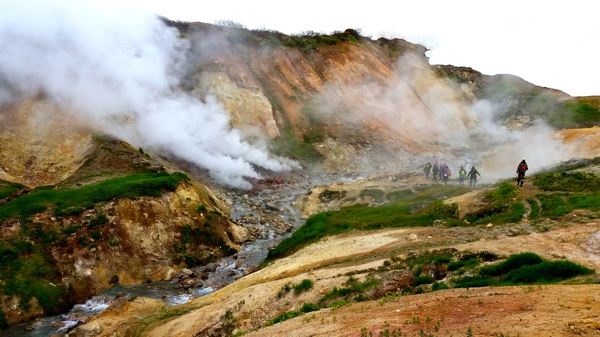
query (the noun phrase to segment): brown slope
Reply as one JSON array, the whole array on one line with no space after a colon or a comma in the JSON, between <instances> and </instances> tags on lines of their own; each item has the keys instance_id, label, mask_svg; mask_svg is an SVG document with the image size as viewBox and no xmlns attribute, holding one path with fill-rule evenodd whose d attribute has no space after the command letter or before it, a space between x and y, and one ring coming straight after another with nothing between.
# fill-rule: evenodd
<instances>
[{"instance_id":1,"label":"brown slope","mask_svg":"<svg viewBox=\"0 0 600 337\"><path fill-rule=\"evenodd\" d=\"M453 248L473 251L484 250L500 254L510 254L527 251L535 252L548 259L565 258L598 270L600 263L594 257L600 250L596 239L600 230L600 222L566 223L547 232L509 236L514 226L451 228L441 227L377 231L369 233L352 233L325 239L240 280L214 293L195 300L179 308L169 309L181 312L194 308L191 312L143 328L142 336L225 336L234 331L246 331L248 336L271 336L282 333L295 336L360 336L363 327L377 335L379 331L397 329L417 335L421 329L436 336L464 335L470 327L474 335L487 336L505 335L568 336L573 328L586 333L593 333L600 319L597 313L600 308L597 296L598 285L580 285L534 286L448 290L376 301L355 303L337 310L325 309L277 324L271 327L263 327L266 321L286 311L298 310L304 303L318 301L324 293L336 286L341 287L347 281L349 273L360 279L383 263L390 256L427 249ZM99 336L107 336L118 330L129 329L138 324L132 318L140 314L135 310L121 312L118 318L111 314L102 314L76 330L80 334L100 326ZM281 297L277 294L287 283L296 284L307 278L314 282L314 288L299 295L288 294ZM225 318L228 310L233 314L234 321ZM434 325L438 320L440 329L434 332ZM235 330L228 330L228 324L233 324Z\"/></svg>"}]
</instances>

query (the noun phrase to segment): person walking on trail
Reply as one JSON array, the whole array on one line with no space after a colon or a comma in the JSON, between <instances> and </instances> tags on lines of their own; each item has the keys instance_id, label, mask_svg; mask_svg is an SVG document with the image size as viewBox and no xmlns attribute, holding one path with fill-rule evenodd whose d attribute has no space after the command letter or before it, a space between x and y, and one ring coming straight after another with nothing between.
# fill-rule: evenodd
<instances>
[{"instance_id":1,"label":"person walking on trail","mask_svg":"<svg viewBox=\"0 0 600 337\"><path fill-rule=\"evenodd\" d=\"M472 166L467 176L470 178L470 186L475 186L477 182L477 175L481 176L480 174L475 167L476 166Z\"/></svg>"},{"instance_id":2,"label":"person walking on trail","mask_svg":"<svg viewBox=\"0 0 600 337\"><path fill-rule=\"evenodd\" d=\"M467 173L463 166L462 165L459 171L459 185L464 185L464 181L466 177Z\"/></svg>"},{"instance_id":3,"label":"person walking on trail","mask_svg":"<svg viewBox=\"0 0 600 337\"><path fill-rule=\"evenodd\" d=\"M432 168L432 172L433 178L432 180L435 182L437 182L438 171L439 169L437 161L437 159Z\"/></svg>"},{"instance_id":4,"label":"person walking on trail","mask_svg":"<svg viewBox=\"0 0 600 337\"><path fill-rule=\"evenodd\" d=\"M444 169L446 164L441 164L438 173L439 171L439 179L442 180L443 180L444 177L443 176Z\"/></svg>"},{"instance_id":5,"label":"person walking on trail","mask_svg":"<svg viewBox=\"0 0 600 337\"><path fill-rule=\"evenodd\" d=\"M451 174L450 170L447 164L445 163L444 162L442 176L443 176L443 180L445 185L447 184L449 177L450 179Z\"/></svg>"},{"instance_id":6,"label":"person walking on trail","mask_svg":"<svg viewBox=\"0 0 600 337\"><path fill-rule=\"evenodd\" d=\"M426 179L428 179L432 166L430 162L427 162L425 165L423 170L424 170L425 175Z\"/></svg>"},{"instance_id":7,"label":"person walking on trail","mask_svg":"<svg viewBox=\"0 0 600 337\"><path fill-rule=\"evenodd\" d=\"M517 181L517 186L518 186L522 187L524 182L525 173L528 169L528 166L525 160L525 158L523 158L521 162L519 164L517 168L516 173L518 174Z\"/></svg>"}]
</instances>

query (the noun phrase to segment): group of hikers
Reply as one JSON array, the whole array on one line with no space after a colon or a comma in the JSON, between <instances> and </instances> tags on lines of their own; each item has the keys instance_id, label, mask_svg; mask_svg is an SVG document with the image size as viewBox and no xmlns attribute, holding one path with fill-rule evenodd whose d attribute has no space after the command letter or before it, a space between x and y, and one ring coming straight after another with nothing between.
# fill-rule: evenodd
<instances>
[{"instance_id":1,"label":"group of hikers","mask_svg":"<svg viewBox=\"0 0 600 337\"><path fill-rule=\"evenodd\" d=\"M432 180L435 182L439 180L444 182L446 185L451 175L451 171L447 163L440 164L439 165L437 159L433 165L429 162L426 163L424 167L424 172L427 180L431 172L432 176ZM461 166L458 175L460 185L463 185L466 178L470 178L470 186L474 186L477 182L477 176L481 176L480 174L474 166L472 166L469 172L466 171L463 166Z\"/></svg>"},{"instance_id":2,"label":"group of hikers","mask_svg":"<svg viewBox=\"0 0 600 337\"><path fill-rule=\"evenodd\" d=\"M432 175L432 179L435 183L439 180L444 182L446 184L451 176L451 172L447 163L440 164L439 165L437 159L433 165L429 162L426 163L423 170L425 174L426 179L429 179L430 172ZM470 170L467 172L463 166L461 166L458 175L458 180L460 185L464 185L464 181L468 178L470 182L469 186L475 186L477 182L477 176L482 176L474 166L471 166ZM525 172L529 169L524 157L519 164L516 172L518 176L517 179L517 185L521 187L523 186Z\"/></svg>"}]
</instances>

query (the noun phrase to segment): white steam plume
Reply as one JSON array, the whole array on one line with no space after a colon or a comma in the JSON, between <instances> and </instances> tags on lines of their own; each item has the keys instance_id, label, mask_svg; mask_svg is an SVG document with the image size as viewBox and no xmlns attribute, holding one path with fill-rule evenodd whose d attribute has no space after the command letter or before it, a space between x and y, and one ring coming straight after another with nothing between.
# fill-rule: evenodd
<instances>
[{"instance_id":1,"label":"white steam plume","mask_svg":"<svg viewBox=\"0 0 600 337\"><path fill-rule=\"evenodd\" d=\"M406 144L408 154L402 153L396 160L400 163L417 157L419 162L411 168L420 168L426 161L447 163L456 174L462 165L467 169L475 165L483 176L482 181L490 183L516 176L516 167L524 156L528 161L531 173L572 158L574 154L573 146L556 139L551 128L540 121L531 127L512 129L501 124L496 117L506 109L499 104L484 100L477 100L473 94L459 85L438 76L425 58L408 53L398 59L395 78L384 83L369 78L357 83L342 83L330 82L316 101L320 104L314 109L318 118L331 122L352 126L358 130L376 129L381 137L387 137L389 144L396 137ZM367 164L376 165L386 159L377 158L375 151L368 153L373 159ZM540 110L533 106L527 106L533 111Z\"/></svg>"},{"instance_id":2,"label":"white steam plume","mask_svg":"<svg viewBox=\"0 0 600 337\"><path fill-rule=\"evenodd\" d=\"M183 68L188 45L186 41L178 38L178 31L168 27L157 17L150 13L121 9L109 9L87 1L0 1L0 40L3 44L0 54L0 104L8 103L17 95L36 95L42 92L50 99L64 107L80 111L90 122L101 126L104 132L121 138L137 146L167 150L208 170L213 177L230 186L244 188L252 187L246 179L260 177L253 165L276 171L288 170L298 164L270 156L267 150L244 140L239 132L230 126L228 113L211 98L205 104L198 99L177 89L178 76Z\"/></svg>"},{"instance_id":3,"label":"white steam plume","mask_svg":"<svg viewBox=\"0 0 600 337\"><path fill-rule=\"evenodd\" d=\"M529 169L528 174L534 173L575 157L575 145L565 143L556 137L553 129L545 123L539 121L530 127L521 129L511 130L494 121L494 116L502 111L502 106L483 100L475 103L472 107L473 112L479 116L479 127L470 134L478 133L476 139L483 139L487 147L482 153L482 157L478 160L486 173L486 180L491 181L515 177L518 164L524 157L528 163Z\"/></svg>"}]
</instances>

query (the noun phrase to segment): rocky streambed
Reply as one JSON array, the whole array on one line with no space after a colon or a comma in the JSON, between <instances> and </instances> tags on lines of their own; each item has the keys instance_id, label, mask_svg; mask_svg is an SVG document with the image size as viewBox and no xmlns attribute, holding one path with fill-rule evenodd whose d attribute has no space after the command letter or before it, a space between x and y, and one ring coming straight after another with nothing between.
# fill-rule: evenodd
<instances>
[{"instance_id":1,"label":"rocky streambed","mask_svg":"<svg viewBox=\"0 0 600 337\"><path fill-rule=\"evenodd\" d=\"M170 305L184 304L192 299L215 291L254 271L265 259L269 250L275 247L286 237L303 224L306 219L293 205L296 198L307 191L314 182L306 175L297 174L287 177L272 177L256 181L251 191L214 189L215 194L229 206L231 219L248 230L248 236L237 253L210 264L191 268L185 268L171 280L126 286L120 285L105 290L81 304L76 305L66 314L44 317L32 322L17 325L2 333L2 336L12 337L63 336L70 329L86 321L92 316L101 312L119 298L147 297L161 300Z\"/></svg>"}]
</instances>

